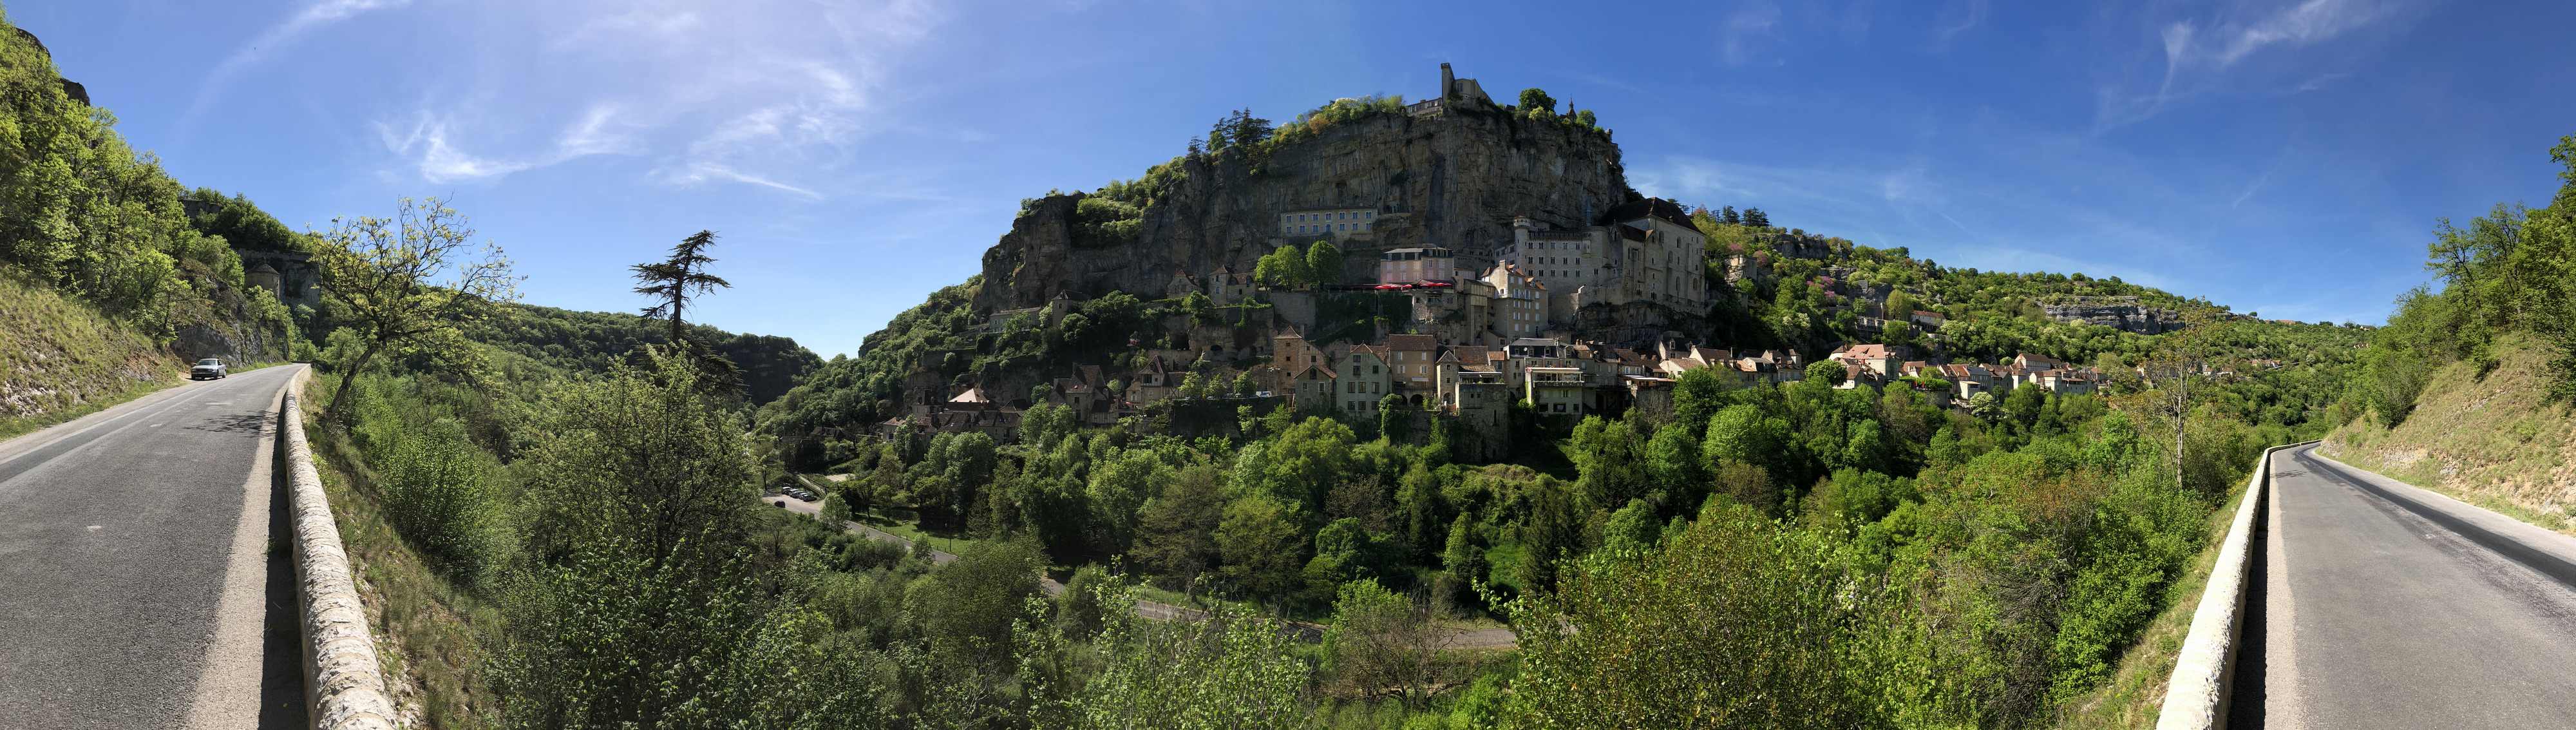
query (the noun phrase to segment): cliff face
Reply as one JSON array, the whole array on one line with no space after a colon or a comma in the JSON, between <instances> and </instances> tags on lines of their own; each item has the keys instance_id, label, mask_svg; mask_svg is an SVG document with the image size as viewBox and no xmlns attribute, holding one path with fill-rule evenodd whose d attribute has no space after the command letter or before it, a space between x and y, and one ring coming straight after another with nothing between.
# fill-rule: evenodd
<instances>
[{"instance_id":1,"label":"cliff face","mask_svg":"<svg viewBox=\"0 0 2576 730\"><path fill-rule=\"evenodd\" d=\"M2078 297L2064 306L2047 306L2042 308L2049 318L2068 323L2085 323L2151 335L2182 329L2185 324L2178 313L2169 309L2146 307L2134 296L2112 297Z\"/></svg>"},{"instance_id":2,"label":"cliff face","mask_svg":"<svg viewBox=\"0 0 2576 730\"><path fill-rule=\"evenodd\" d=\"M1345 281L1372 281L1379 252L1393 247L1442 246L1468 253L1494 250L1511 235L1514 215L1571 228L1621 202L1627 191L1619 150L1606 134L1582 127L1530 120L1487 107L1427 116L1379 114L1331 125L1313 136L1274 151L1256 172L1239 147L1181 160L1179 178L1143 211L1139 237L1121 245L1075 248L1077 194L1039 199L984 256L983 284L974 304L983 312L1039 306L1062 290L1095 293L1118 290L1158 299L1174 274L1202 275L1224 268L1249 273L1259 257L1285 244L1305 245L1323 236L1281 234L1281 214L1316 207L1374 209L1376 230L1345 238Z\"/></svg>"}]
</instances>

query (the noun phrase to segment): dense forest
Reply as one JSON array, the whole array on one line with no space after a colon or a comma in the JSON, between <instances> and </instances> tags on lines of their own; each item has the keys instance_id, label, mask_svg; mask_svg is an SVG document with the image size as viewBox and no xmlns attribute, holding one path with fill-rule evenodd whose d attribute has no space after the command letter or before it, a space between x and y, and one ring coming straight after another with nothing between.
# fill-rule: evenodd
<instances>
[{"instance_id":1,"label":"dense forest","mask_svg":"<svg viewBox=\"0 0 2576 730\"><path fill-rule=\"evenodd\" d=\"M1444 429L1418 422L1350 423L1286 410L1253 415L1239 436L1185 437L1078 428L1054 406L1033 408L1016 445L958 433L869 445L825 512L925 532L911 551L750 503L742 486L781 478L776 454L739 449L742 403L692 391L685 364L611 358L605 377L573 374L495 348L494 366L518 373L506 387L468 387L432 371L367 374L343 458L402 534L504 628L471 648L505 681L457 690L457 724L695 726L679 713L723 697L796 697L777 726L1114 726L1121 717L1259 718L1255 726L1482 727L1572 722L1657 725L1880 726L2044 724L2106 679L2207 537L2207 520L2260 448L2308 436L2326 363L2283 367L2229 382L2192 408L2177 455L2149 391L2094 397L2017 390L1991 417L1928 408L1905 390L1833 389L1831 371L1797 384L1734 387L1707 371L1687 378L1672 410L1576 421L1523 463L1469 464L1449 458ZM2348 328L2236 323L2204 341L2261 360L2298 352L2350 352ZM1517 652L1446 649L1436 636L1475 626L1510 626ZM1140 597L1216 612L1217 622L1161 623L1119 609ZM1283 639L1281 619L1330 626L1321 645ZM660 536L620 534L610 524L673 524ZM578 656L620 657L623 670L581 669ZM1064 598L1044 599L1042 571L1068 583ZM935 538L959 557L942 565L925 560ZM1712 693L1708 687L1749 685L1777 691Z\"/></svg>"}]
</instances>

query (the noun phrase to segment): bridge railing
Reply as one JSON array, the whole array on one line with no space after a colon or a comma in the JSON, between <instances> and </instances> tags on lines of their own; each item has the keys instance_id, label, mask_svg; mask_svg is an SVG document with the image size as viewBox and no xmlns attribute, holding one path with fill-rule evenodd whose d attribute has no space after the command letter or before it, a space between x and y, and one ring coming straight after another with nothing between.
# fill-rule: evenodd
<instances>
[{"instance_id":1,"label":"bridge railing","mask_svg":"<svg viewBox=\"0 0 2576 730\"><path fill-rule=\"evenodd\" d=\"M2192 621L2190 631L2178 655L2156 726L2160 730L2214 730L2225 727L2234 665L2245 618L2246 580L2249 572L2254 521L2269 492L2272 456L2279 451L2319 443L2311 441L2267 448L2257 462Z\"/></svg>"}]
</instances>

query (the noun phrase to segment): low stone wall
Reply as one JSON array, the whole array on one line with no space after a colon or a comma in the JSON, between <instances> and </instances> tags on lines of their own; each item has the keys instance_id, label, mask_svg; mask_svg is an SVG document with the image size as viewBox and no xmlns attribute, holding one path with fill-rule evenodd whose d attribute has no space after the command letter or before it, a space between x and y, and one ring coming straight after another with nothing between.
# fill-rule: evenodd
<instances>
[{"instance_id":1,"label":"low stone wall","mask_svg":"<svg viewBox=\"0 0 2576 730\"><path fill-rule=\"evenodd\" d=\"M279 426L290 471L290 504L306 675L306 697L311 725L318 730L391 730L395 726L368 620L346 552L303 429L299 393L311 371L298 374L286 393Z\"/></svg>"},{"instance_id":2,"label":"low stone wall","mask_svg":"<svg viewBox=\"0 0 2576 730\"><path fill-rule=\"evenodd\" d=\"M2231 681L2244 619L2245 585L2250 564L2253 524L2270 488L2270 458L2279 451L2317 443L2310 441L2269 448L2260 456L2240 502L2176 662L2156 724L2157 730L2214 730L2225 727Z\"/></svg>"}]
</instances>

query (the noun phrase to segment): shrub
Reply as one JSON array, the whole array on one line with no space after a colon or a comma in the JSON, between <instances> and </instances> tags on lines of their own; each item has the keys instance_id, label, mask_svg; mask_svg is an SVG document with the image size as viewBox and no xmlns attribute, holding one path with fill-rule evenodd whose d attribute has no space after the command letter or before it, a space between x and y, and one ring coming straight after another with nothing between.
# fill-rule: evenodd
<instances>
[{"instance_id":1,"label":"shrub","mask_svg":"<svg viewBox=\"0 0 2576 730\"><path fill-rule=\"evenodd\" d=\"M384 459L383 480L388 510L397 529L426 552L458 564L473 566L481 557L478 545L488 518L487 464L468 440L463 425L453 419L441 418L397 440Z\"/></svg>"}]
</instances>

